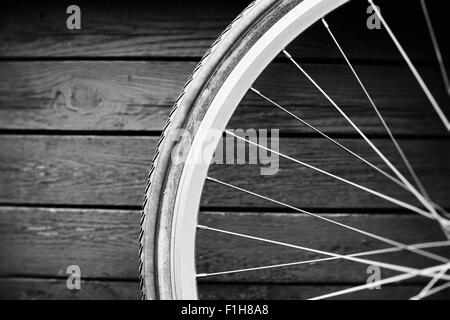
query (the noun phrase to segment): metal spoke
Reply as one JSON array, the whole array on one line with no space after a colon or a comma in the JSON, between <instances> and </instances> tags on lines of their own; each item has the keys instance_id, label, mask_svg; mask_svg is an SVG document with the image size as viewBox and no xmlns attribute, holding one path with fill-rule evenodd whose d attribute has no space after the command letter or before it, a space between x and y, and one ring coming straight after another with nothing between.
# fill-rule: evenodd
<instances>
[{"instance_id":1,"label":"metal spoke","mask_svg":"<svg viewBox=\"0 0 450 320\"><path fill-rule=\"evenodd\" d=\"M372 6L375 13L378 17L391 38L395 45L406 62L411 71L430 102L443 123L448 131L450 131L450 123L448 119L444 113L436 100L429 89L418 71L401 45L396 37L383 17L377 7L372 0L367 0Z\"/></svg>"},{"instance_id":2,"label":"metal spoke","mask_svg":"<svg viewBox=\"0 0 450 320\"><path fill-rule=\"evenodd\" d=\"M409 299L412 300L418 300L422 299L427 296L427 295L429 292L438 281L442 279L442 278L446 273L450 267L450 264L449 264L444 268L430 280L430 282L423 288L419 294Z\"/></svg>"},{"instance_id":3,"label":"metal spoke","mask_svg":"<svg viewBox=\"0 0 450 320\"><path fill-rule=\"evenodd\" d=\"M400 275L391 277L381 280L376 281L362 285L356 286L348 289L342 290L312 298L308 300L321 300L342 295L351 293L384 285L398 282L406 280L417 276L413 273L405 273ZM448 265L446 264L441 265L424 269L421 271L434 272L440 270Z\"/></svg>"},{"instance_id":4,"label":"metal spoke","mask_svg":"<svg viewBox=\"0 0 450 320\"><path fill-rule=\"evenodd\" d=\"M360 160L392 181L401 187L409 191L411 190L404 184L399 180L380 168L364 158L354 152L326 134L298 116L276 102L266 96L259 91L251 87L250 90L258 95L268 102L280 109L294 118L305 125L313 130L345 151Z\"/></svg>"},{"instance_id":5,"label":"metal spoke","mask_svg":"<svg viewBox=\"0 0 450 320\"><path fill-rule=\"evenodd\" d=\"M421 4L422 10L423 11L429 33L439 65L444 84L447 92L450 96L450 84L447 71L443 60L442 55L437 39L431 20L425 0L421 0Z\"/></svg>"},{"instance_id":6,"label":"metal spoke","mask_svg":"<svg viewBox=\"0 0 450 320\"><path fill-rule=\"evenodd\" d=\"M234 189L254 196L271 202L285 207L295 211L309 215L318 219L323 220L328 222L345 228L367 236L389 244L400 248L406 250L413 252L437 261L443 262L447 262L448 259L438 255L407 245L369 232L353 227L346 225L325 217L317 214L312 213L302 209L296 207L265 196L261 195L245 189L219 180L211 177L207 177L207 180L229 187Z\"/></svg>"},{"instance_id":7,"label":"metal spoke","mask_svg":"<svg viewBox=\"0 0 450 320\"><path fill-rule=\"evenodd\" d=\"M388 134L396 149L402 159L410 174L413 178L422 195L424 196L428 203L429 203L433 206L430 198L427 192L404 152L391 130L375 103L356 71L334 35L331 29L325 19L322 19L322 22L336 46L346 62L353 74L373 108L382 124ZM438 221L440 221L438 213L436 211L430 210L430 212L434 217ZM441 229L447 237L448 233L446 228L441 224Z\"/></svg>"},{"instance_id":8,"label":"metal spoke","mask_svg":"<svg viewBox=\"0 0 450 320\"><path fill-rule=\"evenodd\" d=\"M347 121L355 130L366 142L390 168L404 184L408 186L408 187L414 195L430 212L435 212L432 216L434 219L442 223L443 218L442 218L437 214L435 209L411 184L403 175L386 157L368 138L361 130L334 101L312 78L293 58L285 49L283 52L286 56L307 79L314 85L335 108Z\"/></svg>"},{"instance_id":9,"label":"metal spoke","mask_svg":"<svg viewBox=\"0 0 450 320\"><path fill-rule=\"evenodd\" d=\"M433 295L448 288L450 288L450 282L447 282L445 283L430 290L429 290L427 294L422 297L422 299Z\"/></svg>"},{"instance_id":10,"label":"metal spoke","mask_svg":"<svg viewBox=\"0 0 450 320\"><path fill-rule=\"evenodd\" d=\"M211 273L205 273L197 274L197 278L202 278L222 275L239 273L264 270L278 268L308 264L317 263L327 261L339 260L341 258L332 257L327 258L317 259L310 260L279 264L275 264L257 267L240 269L231 270ZM397 247L392 247L388 248L375 250L356 253L347 255L351 257L356 257L383 254L397 252L404 250L404 249ZM423 249L426 248L439 247L446 246L450 245L450 241L443 241L439 242L434 242L414 244L412 246Z\"/></svg>"},{"instance_id":11,"label":"metal spoke","mask_svg":"<svg viewBox=\"0 0 450 320\"><path fill-rule=\"evenodd\" d=\"M417 207L386 195L346 179L333 174L309 164L291 157L283 154L274 150L253 142L247 139L243 138L228 130L225 130L226 133L248 143L256 146L263 149L274 153L284 158L304 166L328 176L345 183L367 192L386 200L393 203L422 215L428 218L433 219L429 212L423 210Z\"/></svg>"},{"instance_id":12,"label":"metal spoke","mask_svg":"<svg viewBox=\"0 0 450 320\"><path fill-rule=\"evenodd\" d=\"M343 255L316 249L291 244L283 242L266 239L229 231L221 229L215 228L210 227L202 225L196 226L200 229L234 236L258 241L282 246L329 256L351 261L357 262L368 265L375 265L384 268L405 273L409 273L418 276L428 277L433 278L435 274L435 270L422 270L399 265L381 262L373 260L364 259L356 257L351 257ZM444 276L443 279L449 280L450 276Z\"/></svg>"}]
</instances>

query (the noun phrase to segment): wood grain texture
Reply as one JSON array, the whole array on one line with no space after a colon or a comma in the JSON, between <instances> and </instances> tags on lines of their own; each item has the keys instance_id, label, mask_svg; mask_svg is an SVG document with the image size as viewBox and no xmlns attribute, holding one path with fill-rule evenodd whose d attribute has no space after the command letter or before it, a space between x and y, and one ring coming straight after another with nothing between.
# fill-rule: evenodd
<instances>
[{"instance_id":1,"label":"wood grain texture","mask_svg":"<svg viewBox=\"0 0 450 320\"><path fill-rule=\"evenodd\" d=\"M32 4L10 1L5 4L0 17L0 56L7 57L182 57L200 58L223 30L247 5L250 0L216 3L205 1L193 1L187 5L182 1L173 1L169 3L160 1L142 2L134 1L116 4L97 2L81 3L82 15L82 29L78 31L69 31L66 27L66 4L39 1ZM370 30L366 27L367 13L367 2L357 1L326 17L350 56L357 59L400 60L400 57L383 30ZM408 18L404 18L405 14L401 3L384 0L380 0L376 3L380 5L386 18L414 59L434 59L432 48L420 8L419 3L408 6ZM340 58L339 53L331 42L322 25L318 24L289 47L293 53L305 58L321 59ZM438 4L432 6L433 22L437 21L436 30L445 30L445 17L442 8ZM448 45L443 34L439 38L443 44L444 57L448 57ZM368 45L377 50L367 50Z\"/></svg>"},{"instance_id":2,"label":"wood grain texture","mask_svg":"<svg viewBox=\"0 0 450 320\"><path fill-rule=\"evenodd\" d=\"M67 290L64 280L30 279L14 279L0 279L0 299L68 300L136 300L140 299L138 282L88 281L82 282L82 289L78 291ZM256 284L252 285L232 284L200 284L199 289L201 299L263 299L278 299L295 300L308 298L335 291L344 289L349 286L337 286L273 285ZM358 295L345 295L346 299L407 299L421 290L423 286L417 285L407 286L387 286L379 290L365 291ZM449 299L448 290L432 296L432 299Z\"/></svg>"},{"instance_id":3,"label":"wood grain texture","mask_svg":"<svg viewBox=\"0 0 450 320\"><path fill-rule=\"evenodd\" d=\"M0 223L2 232L1 263L0 268L2 275L23 275L31 274L43 276L64 277L68 265L78 265L81 269L83 277L90 278L138 279L138 238L140 213L136 211L77 209L14 208L1 208Z\"/></svg>"},{"instance_id":4,"label":"wood grain texture","mask_svg":"<svg viewBox=\"0 0 450 320\"><path fill-rule=\"evenodd\" d=\"M3 175L2 201L11 201L23 203L50 203L57 204L67 203L76 204L131 205L140 206L151 160L158 138L99 136L3 136L1 140L2 175ZM10 200L5 199L15 194Z\"/></svg>"},{"instance_id":5,"label":"wood grain texture","mask_svg":"<svg viewBox=\"0 0 450 320\"><path fill-rule=\"evenodd\" d=\"M8 129L90 130L103 130L144 131L161 130L168 116L170 109L194 64L187 62L84 62L22 62L0 63L2 82L0 92L1 127Z\"/></svg>"},{"instance_id":6,"label":"wood grain texture","mask_svg":"<svg viewBox=\"0 0 450 320\"><path fill-rule=\"evenodd\" d=\"M258 157L258 161L271 161L274 175L261 175L271 165L232 165L214 164L210 166L208 175L231 184L300 208L400 208L400 207L348 184L342 182L287 159L280 157L278 171L276 165L276 157L270 158L264 153ZM418 205L416 200L406 191L376 171L328 141L318 138L281 138L279 142L279 152L363 186L409 203ZM448 176L447 159L448 141L404 140L401 144L413 167L433 199L447 207ZM233 189L207 180L203 193L202 204L206 206L219 207L254 207L274 208L280 206ZM389 169L362 139L337 139L344 145L369 161L388 172ZM404 166L391 142L387 140L372 139L373 142L393 164L405 173Z\"/></svg>"},{"instance_id":7,"label":"wood grain texture","mask_svg":"<svg viewBox=\"0 0 450 320\"><path fill-rule=\"evenodd\" d=\"M200 285L199 288L200 299L218 299L222 300L233 299L239 299L284 300L303 300L352 287L348 285L320 286L290 285L276 285L254 284L250 285L242 284L212 284L208 285ZM415 295L422 290L423 286L417 285L398 286L394 285L390 285L381 288L381 290L368 290L350 294L335 298L333 299L364 300L380 299L385 300L403 300ZM450 297L449 290L445 290L440 293L430 297L430 299L442 300L446 300Z\"/></svg>"},{"instance_id":8,"label":"wood grain texture","mask_svg":"<svg viewBox=\"0 0 450 320\"><path fill-rule=\"evenodd\" d=\"M5 279L0 279L0 299L25 300L141 300L140 291L138 282L102 281L82 281L81 290L68 290L66 286L66 280L54 279L40 279L18 278L9 278Z\"/></svg>"},{"instance_id":9,"label":"wood grain texture","mask_svg":"<svg viewBox=\"0 0 450 320\"><path fill-rule=\"evenodd\" d=\"M390 247L390 245L322 220L301 214L237 213L205 212L200 217L200 224L219 229L329 252L345 254L374 250ZM199 273L211 273L223 271L319 259L326 256L309 252L218 233L210 231L199 230L197 234L197 269ZM267 283L307 283L312 284L351 283L366 282L368 275L366 265L348 261L338 260L271 269L202 278L201 281ZM330 214L322 216L334 221L408 244L444 240L438 226L431 222L413 215L371 214ZM400 265L413 266L418 268L432 266L434 262L411 253L394 253L385 255L367 256L366 258ZM396 276L399 273L382 268L382 277ZM449 248L441 248L440 250L430 249L446 256L450 252ZM415 283L427 280L416 278Z\"/></svg>"},{"instance_id":10,"label":"wood grain texture","mask_svg":"<svg viewBox=\"0 0 450 320\"><path fill-rule=\"evenodd\" d=\"M147 173L157 140L153 137L87 136L35 136L7 135L0 138L0 176L3 186L0 190L0 202L4 203L125 206L140 206L147 178ZM260 176L260 169L269 166L258 164L236 165L212 164L209 175L225 181L303 208L396 208L395 205L287 160L280 158L278 171L272 176ZM279 142L279 150L283 153L368 187L416 204L406 191L327 141L320 138L282 138ZM447 164L450 156L447 140L430 141L426 140L403 140L402 146L433 199L444 206L450 205L447 195L449 173ZM274 205L243 193L207 182L202 205L217 207L274 207ZM362 140L343 139L345 145L378 165L383 164ZM373 141L397 166L401 164L390 141L377 139ZM276 158L271 158L272 165L276 166Z\"/></svg>"},{"instance_id":11,"label":"wood grain texture","mask_svg":"<svg viewBox=\"0 0 450 320\"><path fill-rule=\"evenodd\" d=\"M137 244L139 228L139 212L122 210L29 208L25 207L0 207L0 238L2 245L0 252L0 276L21 277L29 275L37 276L64 277L67 267L74 264L80 266L83 277L87 279L109 279L138 280ZM359 252L390 247L380 242L308 216L284 213L200 212L200 223L213 227L271 239L337 253ZM324 257L296 250L203 231L199 231L197 239L197 272L214 272L289 262L301 261ZM213 277L201 279L203 283L280 283L327 284L364 282L367 277L367 267L356 263L337 261L299 266ZM429 221L414 215L378 214L329 214L324 216L330 219L385 236L406 243L416 243L441 240L442 236L438 227ZM407 253L396 253L383 256L372 257L382 261L417 267L427 267L432 261ZM395 274L384 269L381 274L385 277ZM447 248L433 251L443 254L450 253ZM414 279L416 284L424 279Z\"/></svg>"},{"instance_id":12,"label":"wood grain texture","mask_svg":"<svg viewBox=\"0 0 450 320\"><path fill-rule=\"evenodd\" d=\"M235 1L230 4L199 1L187 6L182 0L169 3L162 1L118 3L90 2L79 3L82 10L82 29L78 31L69 31L66 27L66 3L43 2L33 5L21 6L10 2L8 9L2 12L1 45L1 56L7 56L88 57L102 57L106 56L123 57L201 57L222 31L247 5L247 1ZM19 22L12 17L19 14L24 19Z\"/></svg>"},{"instance_id":13,"label":"wood grain texture","mask_svg":"<svg viewBox=\"0 0 450 320\"><path fill-rule=\"evenodd\" d=\"M82 61L66 62L0 62L0 129L15 130L121 131L150 132L162 130L171 108L195 63L187 62L142 61L130 62L109 61L97 62ZM434 111L407 68L394 66L356 66L358 71L393 131L397 134L407 135L411 134L427 136L445 134L445 129ZM325 132L353 134L354 130L309 81L298 73L293 65L286 63L273 63L261 76L254 85L258 90ZM378 118L348 68L344 65L306 64L304 66L324 89L366 133L385 134ZM295 133L312 131L292 117L268 103L253 93L248 93L229 124L230 128L274 128ZM440 76L437 67L420 68L426 80L435 89L436 99L445 105L449 98L441 88Z\"/></svg>"}]
</instances>

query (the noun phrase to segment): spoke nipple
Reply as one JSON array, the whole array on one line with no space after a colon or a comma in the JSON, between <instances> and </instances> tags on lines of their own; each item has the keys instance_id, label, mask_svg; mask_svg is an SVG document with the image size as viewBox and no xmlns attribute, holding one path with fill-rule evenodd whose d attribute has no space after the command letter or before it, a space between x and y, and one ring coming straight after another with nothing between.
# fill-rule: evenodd
<instances>
[{"instance_id":1,"label":"spoke nipple","mask_svg":"<svg viewBox=\"0 0 450 320\"><path fill-rule=\"evenodd\" d=\"M250 90L257 94L260 94L260 92L252 87L251 86Z\"/></svg>"},{"instance_id":2,"label":"spoke nipple","mask_svg":"<svg viewBox=\"0 0 450 320\"><path fill-rule=\"evenodd\" d=\"M228 130L224 130L225 133L229 135L234 136L234 133ZM210 179L213 180L215 179Z\"/></svg>"},{"instance_id":3,"label":"spoke nipple","mask_svg":"<svg viewBox=\"0 0 450 320\"><path fill-rule=\"evenodd\" d=\"M285 50L283 50L283 52L288 59L292 59L292 56Z\"/></svg>"},{"instance_id":4,"label":"spoke nipple","mask_svg":"<svg viewBox=\"0 0 450 320\"><path fill-rule=\"evenodd\" d=\"M328 30L329 26L325 20L326 19L322 19L322 21L324 25Z\"/></svg>"},{"instance_id":5,"label":"spoke nipple","mask_svg":"<svg viewBox=\"0 0 450 320\"><path fill-rule=\"evenodd\" d=\"M207 277L208 274L206 273L200 273L202 274L197 274L196 277L198 278Z\"/></svg>"},{"instance_id":6,"label":"spoke nipple","mask_svg":"<svg viewBox=\"0 0 450 320\"><path fill-rule=\"evenodd\" d=\"M197 228L203 230L207 230L210 229L206 226L201 225L197 225Z\"/></svg>"}]
</instances>

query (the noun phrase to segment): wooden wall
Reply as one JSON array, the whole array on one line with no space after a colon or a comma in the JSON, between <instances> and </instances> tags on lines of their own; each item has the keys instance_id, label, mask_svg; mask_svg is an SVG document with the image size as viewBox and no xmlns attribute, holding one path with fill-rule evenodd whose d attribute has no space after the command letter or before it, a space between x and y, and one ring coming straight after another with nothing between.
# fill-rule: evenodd
<instances>
[{"instance_id":1,"label":"wooden wall","mask_svg":"<svg viewBox=\"0 0 450 320\"><path fill-rule=\"evenodd\" d=\"M97 2L81 2L82 31L68 31L65 26L67 2L7 2L0 14L0 297L26 299L139 299L137 242L140 208L148 170L159 135L173 103L196 63L225 26L247 5L246 1ZM383 30L368 31L366 27L365 1L327 18L386 117L434 200L449 208L449 161L448 135ZM428 222L390 204L319 175L281 160L279 173L272 177L261 177L256 166L211 166L211 175L344 222L409 243L440 240L438 228L424 228ZM201 221L209 225L338 252L354 252L384 247L377 242L276 207L272 204L207 183L202 203ZM303 298L364 282L368 276L364 267L350 263L331 263L205 279L200 285L202 298ZM249 93L230 124L230 128L281 128L280 151L407 201L414 201L402 190L366 168L255 96ZM370 107L324 30L318 24L288 48L317 80L374 140L378 146L400 166L400 162L374 114L367 111ZM277 59L255 84L257 88L378 164L382 165L327 102L286 60ZM299 260L311 256L274 247L200 232L198 255L199 271L208 272ZM449 101L442 84L418 3L405 9L380 0L400 37L440 102L447 108ZM424 286L422 278L401 285L388 287L378 292L365 292L362 297L399 298L416 294ZM72 264L80 265L82 272L82 291L66 290L66 267ZM413 256L404 256L399 261L421 264ZM444 53L448 58L448 46L443 44Z\"/></svg>"}]
</instances>

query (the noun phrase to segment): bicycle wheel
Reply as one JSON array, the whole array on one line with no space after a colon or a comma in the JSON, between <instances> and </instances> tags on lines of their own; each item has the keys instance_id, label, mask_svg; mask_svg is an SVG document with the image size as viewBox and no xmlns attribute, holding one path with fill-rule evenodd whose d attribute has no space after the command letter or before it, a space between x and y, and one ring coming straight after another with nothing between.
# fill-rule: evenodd
<instances>
[{"instance_id":1,"label":"bicycle wheel","mask_svg":"<svg viewBox=\"0 0 450 320\"><path fill-rule=\"evenodd\" d=\"M286 111L282 106L252 87L253 83L274 58L283 51L287 59L291 60L294 64L342 114L362 137L380 156L394 173L388 173L321 132L322 135L412 193L423 207L414 206L348 180L285 155L281 156L370 193L433 220L448 234L448 221L445 215L445 210L432 203L427 194L417 185L410 182L379 150L305 71L284 49L293 40L314 24L350 0L263 0L253 2L233 21L205 55L191 76L171 112L154 157L145 194L144 207L141 223L140 248L140 264L141 284L144 297L148 299L198 299L195 253L196 234L198 229L198 212L204 184L207 180L240 190L238 186L231 185L208 176L208 170L215 150L230 119L243 97L249 90ZM378 262L379 266L403 272L403 277L423 276L434 279L441 273L436 281L449 278L442 267L448 266L448 258L426 251L423 247L403 244L347 225L343 226L390 244L400 250L408 250L439 262L436 267L424 269L412 268ZM279 244L275 241L200 225L200 229ZM330 258L377 265L377 262L363 257L338 254L331 254ZM423 82L423 88L441 118L446 121L445 116ZM287 207L292 210L312 215L320 219L330 220L293 206ZM251 144L249 140L227 132L235 138ZM282 205L286 204L273 199L265 199ZM312 250L319 254L330 254L319 250ZM294 249L306 249L291 244ZM266 146L267 151L276 152Z\"/></svg>"}]
</instances>

